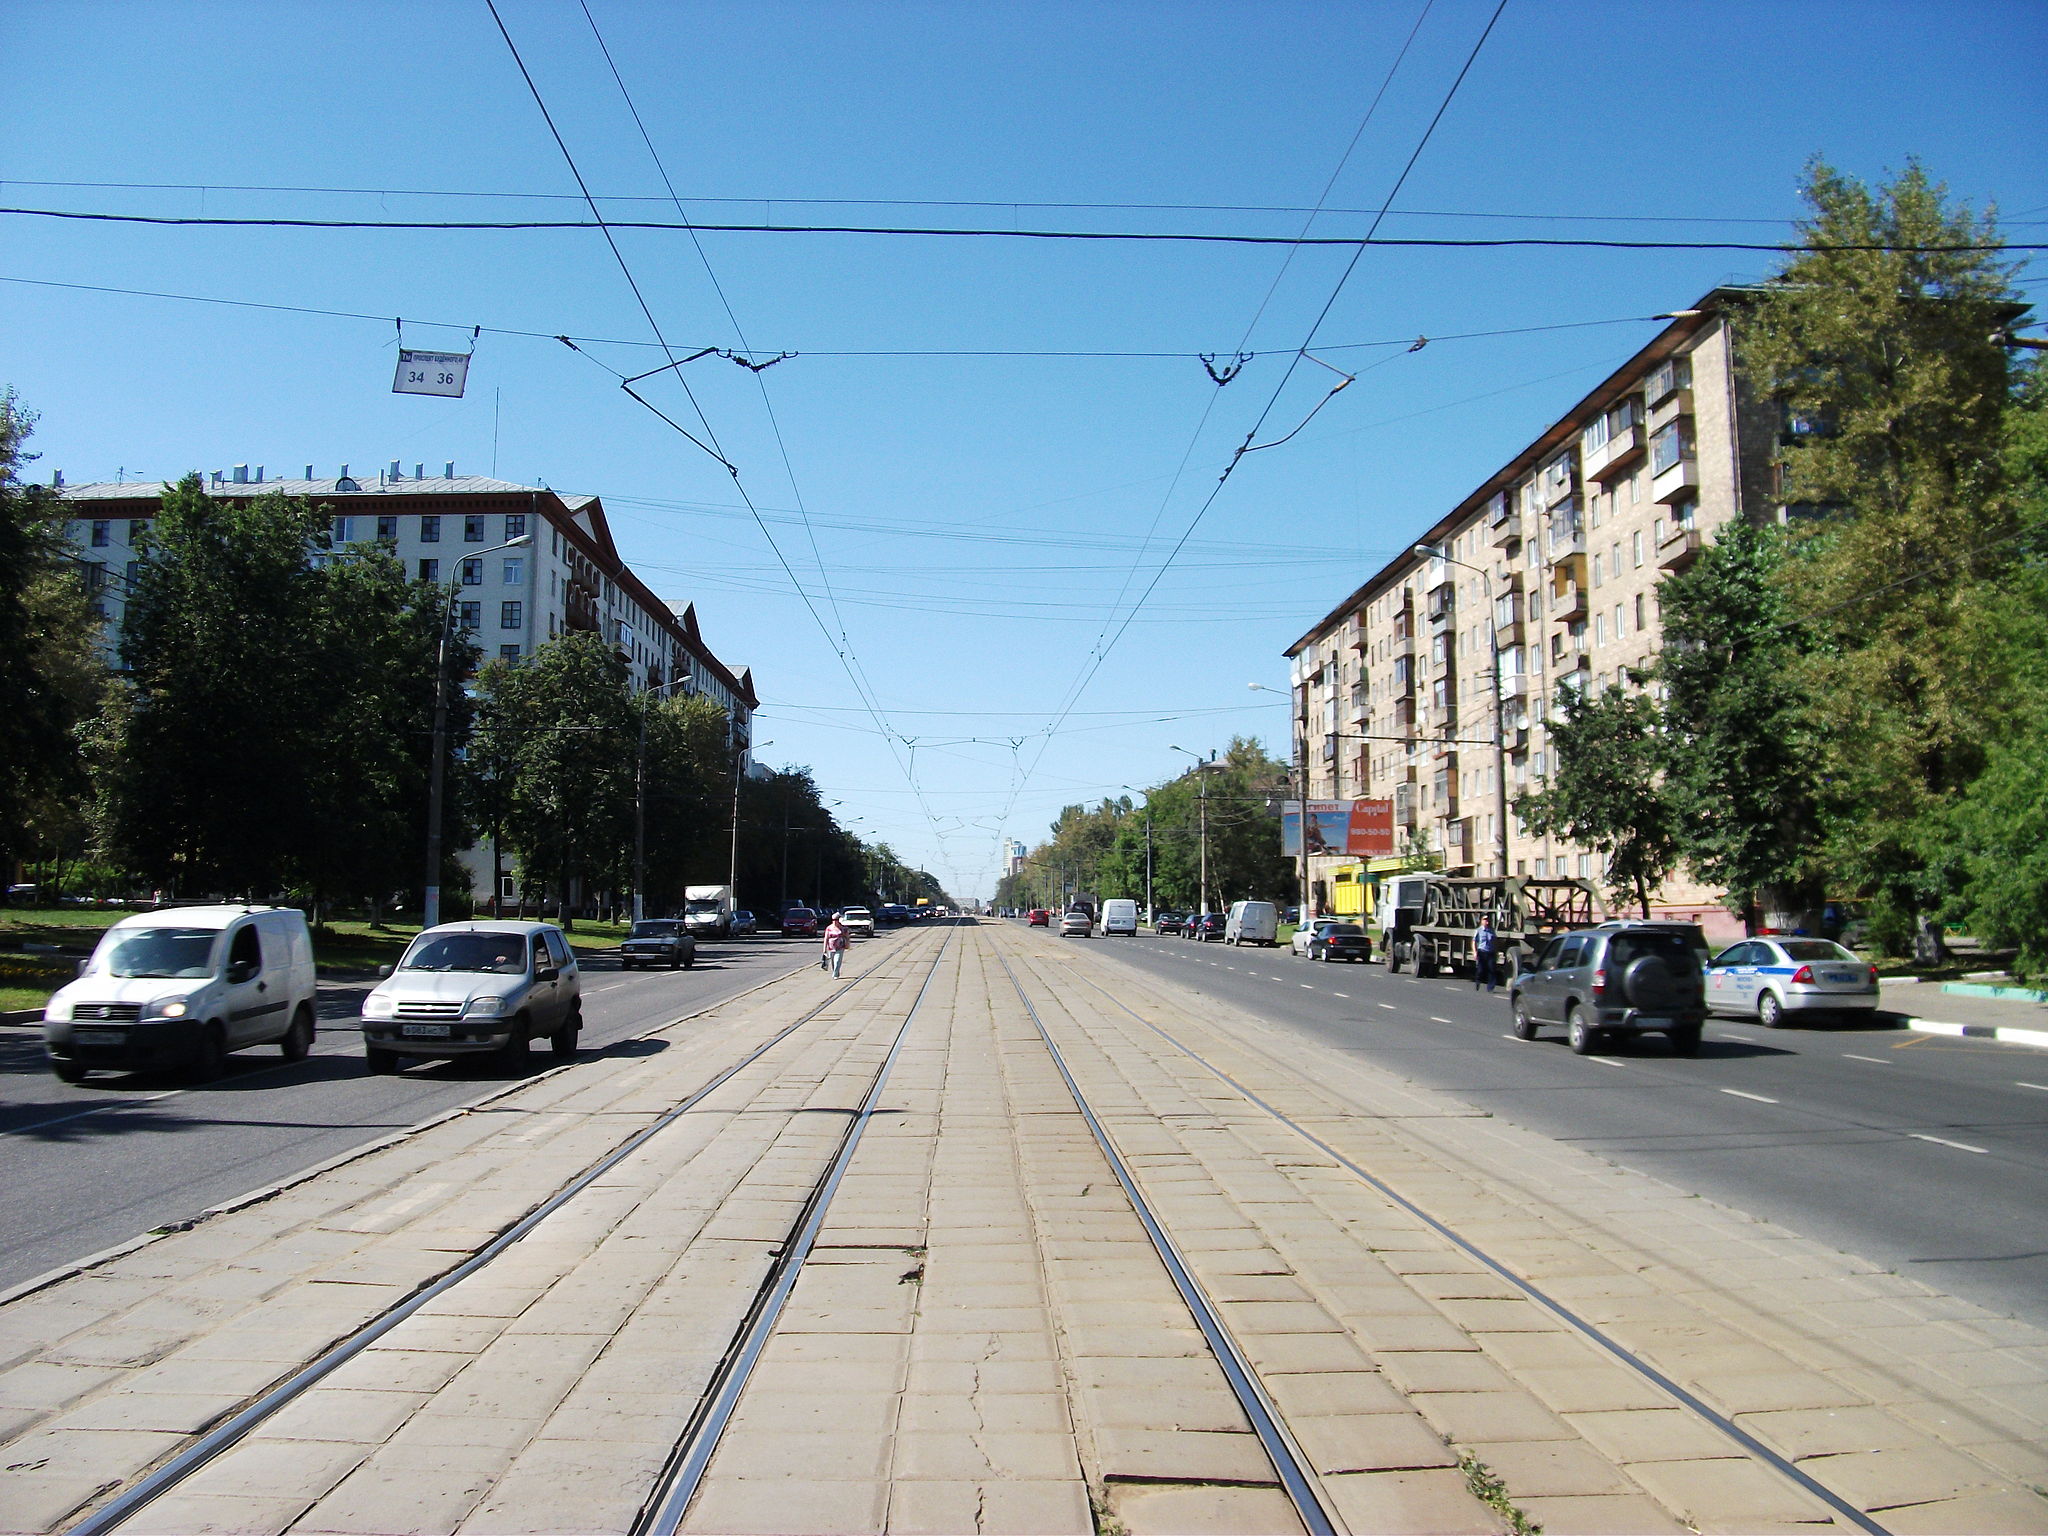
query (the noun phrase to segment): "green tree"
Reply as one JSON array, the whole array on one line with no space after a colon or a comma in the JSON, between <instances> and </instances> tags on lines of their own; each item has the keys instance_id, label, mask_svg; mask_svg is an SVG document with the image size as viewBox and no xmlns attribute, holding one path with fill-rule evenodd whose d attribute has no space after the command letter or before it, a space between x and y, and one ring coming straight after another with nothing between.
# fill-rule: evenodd
<instances>
[{"instance_id":1,"label":"green tree","mask_svg":"<svg viewBox=\"0 0 2048 1536\"><path fill-rule=\"evenodd\" d=\"M1836 797L1826 862L1839 879L1907 926L1935 911L1954 884L1953 861L1943 856L1948 803L1979 774L2008 690L1983 669L2004 657L1976 616L2016 557L2016 509L2001 464L2010 380L2000 332L2018 308L2012 265L1998 252L1995 218L1958 205L1916 164L1874 189L1817 161L1809 169L1804 243L1763 291L1739 330L1739 357L1752 388L1782 412L1778 456L1783 500L1810 515L1795 523L1785 576L1813 638L1798 667L1829 752Z\"/></svg>"},{"instance_id":2,"label":"green tree","mask_svg":"<svg viewBox=\"0 0 2048 1536\"><path fill-rule=\"evenodd\" d=\"M1731 907L1754 919L1760 908L1778 926L1810 923L1824 889L1828 759L1800 667L1810 645L1783 574L1788 555L1785 530L1737 522L1726 525L1689 570L1666 580L1660 588L1665 643L1655 671L1665 689L1666 785L1684 858L1702 878L1727 888Z\"/></svg>"},{"instance_id":3,"label":"green tree","mask_svg":"<svg viewBox=\"0 0 2048 1536\"><path fill-rule=\"evenodd\" d=\"M35 421L10 390L0 391L0 656L7 659L0 667L0 869L10 868L15 858L77 850L84 779L74 729L96 704L103 673L94 649L100 625L90 611L79 564L63 537L63 507L51 489L21 483L18 470L35 458L23 447Z\"/></svg>"},{"instance_id":4,"label":"green tree","mask_svg":"<svg viewBox=\"0 0 2048 1536\"><path fill-rule=\"evenodd\" d=\"M1680 850L1678 819L1665 783L1664 711L1652 696L1610 688L1590 697L1566 691L1562 717L1551 724L1550 739L1558 765L1546 789L1516 798L1513 809L1534 836L1556 835L1595 848L1604 855L1609 893L1617 908L1633 900L1646 919L1651 915L1650 894L1677 865ZM1631 679L1639 687L1647 678L1638 672Z\"/></svg>"},{"instance_id":5,"label":"green tree","mask_svg":"<svg viewBox=\"0 0 2048 1536\"><path fill-rule=\"evenodd\" d=\"M666 696L642 693L635 702L645 717L646 909L651 913L680 907L686 884L725 884L729 874L733 755L729 745L730 721L724 709L707 697L672 693Z\"/></svg>"}]
</instances>

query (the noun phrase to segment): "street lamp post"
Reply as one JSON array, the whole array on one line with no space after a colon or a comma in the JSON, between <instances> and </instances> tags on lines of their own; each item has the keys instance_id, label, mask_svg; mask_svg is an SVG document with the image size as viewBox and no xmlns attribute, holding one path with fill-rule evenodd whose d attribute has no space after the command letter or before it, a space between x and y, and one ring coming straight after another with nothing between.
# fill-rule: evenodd
<instances>
[{"instance_id":1,"label":"street lamp post","mask_svg":"<svg viewBox=\"0 0 2048 1536\"><path fill-rule=\"evenodd\" d=\"M1145 836L1146 860L1145 893L1146 921L1149 924L1155 921L1155 909L1153 897L1153 853L1152 824L1149 801L1149 791L1136 790L1133 786L1123 785L1125 789L1145 796L1145 804L1143 809Z\"/></svg>"},{"instance_id":2,"label":"street lamp post","mask_svg":"<svg viewBox=\"0 0 2048 1536\"><path fill-rule=\"evenodd\" d=\"M1309 851L1309 776L1307 752L1307 684L1303 681L1302 714L1299 720L1291 723L1291 733L1295 738L1299 792L1298 860L1299 864L1298 922L1303 926L1309 924L1314 916ZM1251 690L1280 694L1280 690L1255 682L1248 685ZM1293 696L1286 694L1292 712Z\"/></svg>"},{"instance_id":3,"label":"street lamp post","mask_svg":"<svg viewBox=\"0 0 2048 1536\"><path fill-rule=\"evenodd\" d=\"M1201 913L1210 912L1208 876L1206 809L1207 793L1207 773L1215 767L1212 760L1203 759L1197 754L1177 746L1169 746L1171 750L1190 756L1196 763L1196 772L1203 776L1198 779L1199 821L1199 896Z\"/></svg>"},{"instance_id":4,"label":"street lamp post","mask_svg":"<svg viewBox=\"0 0 2048 1536\"><path fill-rule=\"evenodd\" d=\"M1491 675L1493 699L1496 794L1498 805L1497 856L1503 881L1510 875L1508 821L1510 816L1507 787L1505 705L1502 689L1499 619L1491 594L1491 574L1485 569L1450 557L1443 547L1419 543L1412 547L1414 554L1474 572L1480 576L1488 611L1488 626L1491 645Z\"/></svg>"},{"instance_id":5,"label":"street lamp post","mask_svg":"<svg viewBox=\"0 0 2048 1536\"><path fill-rule=\"evenodd\" d=\"M432 731L422 928L430 928L439 925L441 900L440 878L442 857L447 745L448 681L448 654L458 583L450 583L444 602L437 653ZM465 557L472 558L533 544L533 535L525 534Z\"/></svg>"}]
</instances>

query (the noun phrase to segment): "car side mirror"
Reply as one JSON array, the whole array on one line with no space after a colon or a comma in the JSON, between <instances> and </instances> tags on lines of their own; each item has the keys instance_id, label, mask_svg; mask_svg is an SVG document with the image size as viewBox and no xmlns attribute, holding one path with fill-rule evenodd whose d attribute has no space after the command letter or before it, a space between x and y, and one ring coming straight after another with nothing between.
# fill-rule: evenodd
<instances>
[{"instance_id":1,"label":"car side mirror","mask_svg":"<svg viewBox=\"0 0 2048 1536\"><path fill-rule=\"evenodd\" d=\"M90 958L78 960L75 965L75 974L81 978L88 973L90 966Z\"/></svg>"},{"instance_id":2,"label":"car side mirror","mask_svg":"<svg viewBox=\"0 0 2048 1536\"><path fill-rule=\"evenodd\" d=\"M244 960L229 963L224 978L231 984L246 983L258 974L258 967L256 963Z\"/></svg>"},{"instance_id":3,"label":"car side mirror","mask_svg":"<svg viewBox=\"0 0 2048 1536\"><path fill-rule=\"evenodd\" d=\"M393 975L395 969L393 965L389 964L384 964L377 967L377 974L380 979L387 979Z\"/></svg>"},{"instance_id":4,"label":"car side mirror","mask_svg":"<svg viewBox=\"0 0 2048 1536\"><path fill-rule=\"evenodd\" d=\"M536 969L535 976L536 981L550 981L558 979L561 973L559 967L549 965Z\"/></svg>"}]
</instances>

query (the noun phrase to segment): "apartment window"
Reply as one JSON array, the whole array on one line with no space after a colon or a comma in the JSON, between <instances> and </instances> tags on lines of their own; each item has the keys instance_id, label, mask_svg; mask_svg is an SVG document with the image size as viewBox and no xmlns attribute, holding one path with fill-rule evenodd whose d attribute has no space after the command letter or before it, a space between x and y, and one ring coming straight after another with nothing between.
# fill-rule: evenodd
<instances>
[{"instance_id":1,"label":"apartment window","mask_svg":"<svg viewBox=\"0 0 2048 1536\"><path fill-rule=\"evenodd\" d=\"M1604 614L1594 616L1594 642L1596 646L1604 645L1606 640L1605 617Z\"/></svg>"},{"instance_id":2,"label":"apartment window","mask_svg":"<svg viewBox=\"0 0 2048 1536\"><path fill-rule=\"evenodd\" d=\"M515 630L522 629L524 624L523 611L524 606L522 601L513 600L501 602L500 628L504 630Z\"/></svg>"},{"instance_id":3,"label":"apartment window","mask_svg":"<svg viewBox=\"0 0 2048 1536\"><path fill-rule=\"evenodd\" d=\"M1636 567L1641 567L1644 562L1643 538L1642 531L1638 530L1632 534L1632 564Z\"/></svg>"},{"instance_id":4,"label":"apartment window","mask_svg":"<svg viewBox=\"0 0 2048 1536\"><path fill-rule=\"evenodd\" d=\"M438 583L440 579L440 560L428 558L419 560L418 565L418 579L423 582L430 583Z\"/></svg>"},{"instance_id":5,"label":"apartment window","mask_svg":"<svg viewBox=\"0 0 2048 1536\"><path fill-rule=\"evenodd\" d=\"M353 521L349 516L338 516L333 519L331 531L331 542L336 545L344 545L352 541Z\"/></svg>"},{"instance_id":6,"label":"apartment window","mask_svg":"<svg viewBox=\"0 0 2048 1536\"><path fill-rule=\"evenodd\" d=\"M524 561L523 557L508 557L501 562L501 578L504 585L524 585Z\"/></svg>"},{"instance_id":7,"label":"apartment window","mask_svg":"<svg viewBox=\"0 0 2048 1536\"><path fill-rule=\"evenodd\" d=\"M1646 626L1645 615L1645 595L1638 593L1634 599L1635 615L1635 627L1638 632L1642 631Z\"/></svg>"},{"instance_id":8,"label":"apartment window","mask_svg":"<svg viewBox=\"0 0 2048 1536\"><path fill-rule=\"evenodd\" d=\"M138 518L131 521L131 542L138 542L150 532L150 520L146 518Z\"/></svg>"},{"instance_id":9,"label":"apartment window","mask_svg":"<svg viewBox=\"0 0 2048 1536\"><path fill-rule=\"evenodd\" d=\"M457 604L458 621L464 630L475 631L481 627L481 603L474 601L465 601Z\"/></svg>"},{"instance_id":10,"label":"apartment window","mask_svg":"<svg viewBox=\"0 0 2048 1536\"><path fill-rule=\"evenodd\" d=\"M485 518L482 514L469 514L464 517L464 541L475 543L486 541Z\"/></svg>"},{"instance_id":11,"label":"apartment window","mask_svg":"<svg viewBox=\"0 0 2048 1536\"><path fill-rule=\"evenodd\" d=\"M1581 853L1578 857L1578 877L1583 878L1589 878L1592 872L1590 855Z\"/></svg>"},{"instance_id":12,"label":"apartment window","mask_svg":"<svg viewBox=\"0 0 2048 1536\"><path fill-rule=\"evenodd\" d=\"M1632 504L1640 503L1642 495L1642 477L1640 471L1636 471L1630 474L1628 481L1630 492L1630 500Z\"/></svg>"},{"instance_id":13,"label":"apartment window","mask_svg":"<svg viewBox=\"0 0 2048 1536\"><path fill-rule=\"evenodd\" d=\"M483 560L479 557L467 557L460 562L460 584L466 586L483 584Z\"/></svg>"},{"instance_id":14,"label":"apartment window","mask_svg":"<svg viewBox=\"0 0 2048 1536\"><path fill-rule=\"evenodd\" d=\"M131 593L137 582L140 566L140 561L132 559L126 562L123 579L124 587Z\"/></svg>"},{"instance_id":15,"label":"apartment window","mask_svg":"<svg viewBox=\"0 0 2048 1536\"><path fill-rule=\"evenodd\" d=\"M1602 415L1594 418L1582 433L1582 452L1590 453L1605 446L1610 437L1610 424L1608 416Z\"/></svg>"},{"instance_id":16,"label":"apartment window","mask_svg":"<svg viewBox=\"0 0 2048 1536\"><path fill-rule=\"evenodd\" d=\"M1602 586L1604 581L1603 568L1603 556L1597 553L1593 556L1592 571L1592 582L1595 587Z\"/></svg>"},{"instance_id":17,"label":"apartment window","mask_svg":"<svg viewBox=\"0 0 2048 1536\"><path fill-rule=\"evenodd\" d=\"M1626 633L1624 608L1618 605L1614 611L1613 621L1615 638L1618 640L1624 637Z\"/></svg>"},{"instance_id":18,"label":"apartment window","mask_svg":"<svg viewBox=\"0 0 2048 1536\"><path fill-rule=\"evenodd\" d=\"M441 518L437 515L423 515L420 519L420 542L439 542L441 538Z\"/></svg>"},{"instance_id":19,"label":"apartment window","mask_svg":"<svg viewBox=\"0 0 2048 1536\"><path fill-rule=\"evenodd\" d=\"M1673 503L1670 515L1675 527L1682 530L1690 530L1695 527L1698 504L1696 498L1689 497Z\"/></svg>"},{"instance_id":20,"label":"apartment window","mask_svg":"<svg viewBox=\"0 0 2048 1536\"><path fill-rule=\"evenodd\" d=\"M1691 387L1692 378L1689 358L1674 358L1661 365L1651 376L1647 392L1648 403L1655 404L1679 390Z\"/></svg>"},{"instance_id":21,"label":"apartment window","mask_svg":"<svg viewBox=\"0 0 2048 1536\"><path fill-rule=\"evenodd\" d=\"M520 659L521 647L516 643L508 643L499 645L498 654L500 660L506 662L515 662Z\"/></svg>"},{"instance_id":22,"label":"apartment window","mask_svg":"<svg viewBox=\"0 0 2048 1536\"><path fill-rule=\"evenodd\" d=\"M1693 449L1684 417L1669 423L1651 437L1651 468L1653 474L1661 474L1693 456Z\"/></svg>"},{"instance_id":23,"label":"apartment window","mask_svg":"<svg viewBox=\"0 0 2048 1536\"><path fill-rule=\"evenodd\" d=\"M394 515L379 515L376 520L376 536L379 541L395 541L398 536L398 518Z\"/></svg>"},{"instance_id":24,"label":"apartment window","mask_svg":"<svg viewBox=\"0 0 2048 1536\"><path fill-rule=\"evenodd\" d=\"M98 548L108 547L111 542L111 520L96 520L91 525L90 541L91 547Z\"/></svg>"},{"instance_id":25,"label":"apartment window","mask_svg":"<svg viewBox=\"0 0 2048 1536\"><path fill-rule=\"evenodd\" d=\"M525 514L508 514L505 519L505 536L507 540L525 535L527 518Z\"/></svg>"}]
</instances>

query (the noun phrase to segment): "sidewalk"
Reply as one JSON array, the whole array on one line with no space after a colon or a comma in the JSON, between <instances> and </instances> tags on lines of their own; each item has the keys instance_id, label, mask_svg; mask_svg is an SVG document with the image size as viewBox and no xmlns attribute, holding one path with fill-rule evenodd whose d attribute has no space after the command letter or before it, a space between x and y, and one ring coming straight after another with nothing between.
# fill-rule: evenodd
<instances>
[{"instance_id":1,"label":"sidewalk","mask_svg":"<svg viewBox=\"0 0 2048 1536\"><path fill-rule=\"evenodd\" d=\"M1880 985L1880 1010L1899 1017L1906 1027L1928 1032L1993 1039L2006 1043L2048 1048L2048 1003L2008 997L1990 997L1945 991L1939 982L1905 983L1885 982Z\"/></svg>"}]
</instances>

